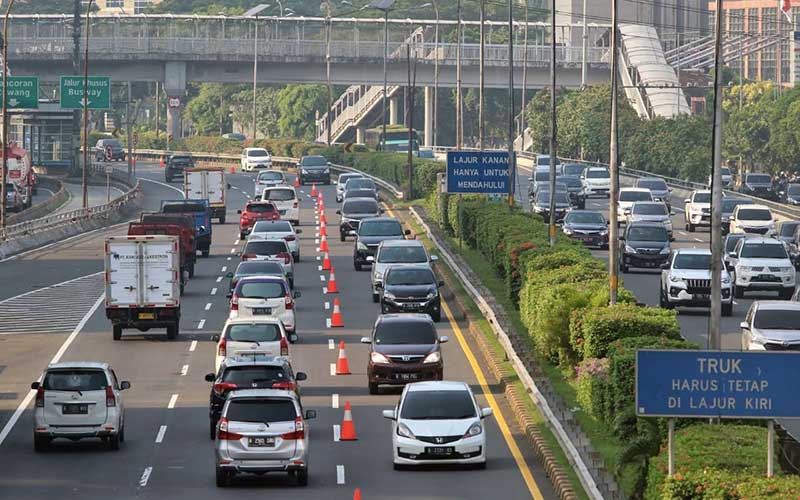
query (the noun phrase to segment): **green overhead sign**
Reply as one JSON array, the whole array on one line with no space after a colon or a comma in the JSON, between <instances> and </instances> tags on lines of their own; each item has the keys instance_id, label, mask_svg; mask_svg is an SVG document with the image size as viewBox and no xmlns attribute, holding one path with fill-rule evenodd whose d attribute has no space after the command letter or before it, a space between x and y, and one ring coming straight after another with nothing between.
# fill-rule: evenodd
<instances>
[{"instance_id":1,"label":"green overhead sign","mask_svg":"<svg viewBox=\"0 0 800 500\"><path fill-rule=\"evenodd\" d=\"M37 77L6 76L6 85L7 107L10 109L25 109L38 108L39 90L39 83Z\"/></svg>"},{"instance_id":2,"label":"green overhead sign","mask_svg":"<svg viewBox=\"0 0 800 500\"><path fill-rule=\"evenodd\" d=\"M82 109L84 105L84 76L60 76L60 107L66 109ZM86 94L87 106L90 109L107 109L111 108L111 82L110 77L89 76L87 82L87 90Z\"/></svg>"}]
</instances>

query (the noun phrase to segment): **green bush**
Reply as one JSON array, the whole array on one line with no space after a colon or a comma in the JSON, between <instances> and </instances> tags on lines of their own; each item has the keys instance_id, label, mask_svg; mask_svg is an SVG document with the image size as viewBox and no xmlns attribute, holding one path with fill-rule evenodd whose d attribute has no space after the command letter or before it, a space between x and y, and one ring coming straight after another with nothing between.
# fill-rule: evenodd
<instances>
[{"instance_id":1,"label":"green bush","mask_svg":"<svg viewBox=\"0 0 800 500\"><path fill-rule=\"evenodd\" d=\"M605 408L604 398L607 391L606 387L609 379L609 360L605 358L599 359L593 358L584 361L577 367L576 371L577 389L576 394L578 403L585 412L591 415L598 420L602 420L603 413Z\"/></svg>"},{"instance_id":2,"label":"green bush","mask_svg":"<svg viewBox=\"0 0 800 500\"><path fill-rule=\"evenodd\" d=\"M338 159L343 163L369 174L385 180L397 186L400 190L404 190L408 183L407 168L407 156L398 153L364 152L345 153ZM413 192L410 196L414 199L425 197L436 188L436 174L445 171L445 165L437 161L415 158L413 160Z\"/></svg>"}]
</instances>

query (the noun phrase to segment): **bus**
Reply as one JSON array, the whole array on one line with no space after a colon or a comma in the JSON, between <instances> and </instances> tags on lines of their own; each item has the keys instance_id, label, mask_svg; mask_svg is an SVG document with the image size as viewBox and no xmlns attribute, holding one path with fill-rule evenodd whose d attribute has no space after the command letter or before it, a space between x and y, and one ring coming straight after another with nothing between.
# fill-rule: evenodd
<instances>
[{"instance_id":1,"label":"bus","mask_svg":"<svg viewBox=\"0 0 800 500\"><path fill-rule=\"evenodd\" d=\"M386 152L397 152L399 153L408 152L409 148L409 128L387 127L386 148ZM382 127L366 130L365 139L368 146L378 151L382 150L383 144L383 134ZM417 155L419 151L419 138L416 130L411 130L412 142L412 151Z\"/></svg>"}]
</instances>

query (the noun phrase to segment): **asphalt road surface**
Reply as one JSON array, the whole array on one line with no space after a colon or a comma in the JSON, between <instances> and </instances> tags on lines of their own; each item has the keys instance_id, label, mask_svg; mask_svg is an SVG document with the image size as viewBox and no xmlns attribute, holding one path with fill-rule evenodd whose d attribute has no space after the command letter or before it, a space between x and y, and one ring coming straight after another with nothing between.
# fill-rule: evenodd
<instances>
[{"instance_id":1,"label":"asphalt road surface","mask_svg":"<svg viewBox=\"0 0 800 500\"><path fill-rule=\"evenodd\" d=\"M333 297L322 292L329 273L319 270L312 200L303 193L301 236L301 262L296 265L297 304L299 343L292 346L293 367L310 375L303 385L303 405L318 411L318 418L311 421L310 483L306 489L295 486L284 474L244 479L223 490L214 487L213 444L208 438L208 399L210 386L202 377L213 370L214 343L209 338L220 331L228 314L225 272L236 267L240 248L236 212L252 194L253 177L238 173L228 177L233 186L228 197L228 225L214 224L211 257L198 259L196 275L188 284L182 303L181 333L176 341L167 341L161 329L142 333L126 330L122 341L114 342L102 306L102 241L108 235L125 233L125 224L99 231L1 262L0 275L0 407L0 499L109 498L194 499L217 498L264 498L267 494L299 499L350 499L358 486L364 499L487 499L556 498L530 447L522 440L498 388L488 387L480 372L481 358L465 341L459 326L445 320L437 325L440 335L448 335L452 341L444 345L445 378L470 382L482 406L494 405L496 415L487 420L488 470L432 469L395 472L392 467L390 424L379 413L396 405L399 389L369 396L366 381L367 348L357 342L369 333L379 311L370 299L369 272L356 272L352 265L352 241L329 240L345 328L326 329ZM126 408L126 441L119 452L109 451L97 441L55 442L48 453L33 453L30 385L52 359L109 361L120 378L132 382L132 389L124 393ZM157 166L140 165L147 210L156 210L161 199L180 198L178 184L166 185ZM334 426L341 423L345 401L351 401L358 441L334 442ZM339 340L345 340L352 376L331 376ZM334 187L321 187L331 234L336 235Z\"/></svg>"}]
</instances>

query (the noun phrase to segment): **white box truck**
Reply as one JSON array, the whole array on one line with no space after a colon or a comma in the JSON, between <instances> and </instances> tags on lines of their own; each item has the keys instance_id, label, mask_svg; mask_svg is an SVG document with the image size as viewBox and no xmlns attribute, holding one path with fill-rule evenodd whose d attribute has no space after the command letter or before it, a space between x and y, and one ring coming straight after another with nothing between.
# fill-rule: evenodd
<instances>
[{"instance_id":1,"label":"white box truck","mask_svg":"<svg viewBox=\"0 0 800 500\"><path fill-rule=\"evenodd\" d=\"M217 218L221 224L225 224L226 206L226 198L225 193L227 186L225 179L224 168L220 167L203 167L184 170L184 193L186 199L203 199L208 200L212 218Z\"/></svg>"},{"instance_id":2,"label":"white box truck","mask_svg":"<svg viewBox=\"0 0 800 500\"><path fill-rule=\"evenodd\" d=\"M147 331L151 328L166 328L168 339L175 339L179 333L180 313L181 253L179 237L171 235L109 237L105 242L105 294L106 316L112 323L114 340L120 340L123 329L135 328L141 331Z\"/></svg>"}]
</instances>

